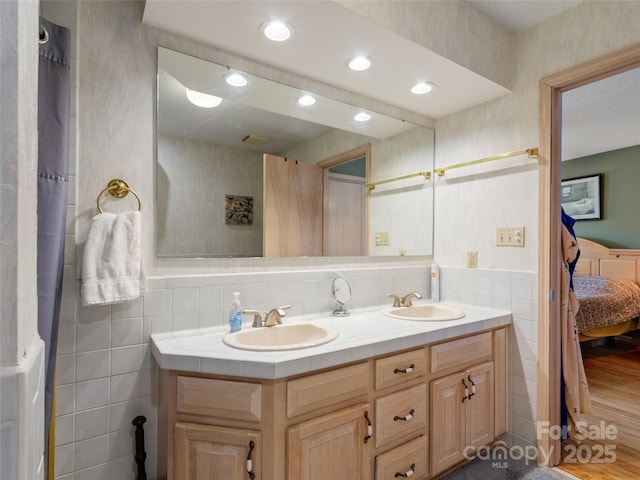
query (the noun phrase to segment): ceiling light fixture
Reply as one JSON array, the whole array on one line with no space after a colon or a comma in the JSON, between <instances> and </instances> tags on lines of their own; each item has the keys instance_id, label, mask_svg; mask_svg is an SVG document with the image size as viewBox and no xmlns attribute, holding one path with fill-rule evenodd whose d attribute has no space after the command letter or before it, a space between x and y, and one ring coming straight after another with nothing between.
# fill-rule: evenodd
<instances>
[{"instance_id":1,"label":"ceiling light fixture","mask_svg":"<svg viewBox=\"0 0 640 480\"><path fill-rule=\"evenodd\" d=\"M264 22L260 27L261 32L269 39L273 41L280 42L288 40L293 34L293 28L285 22L277 20L272 21Z\"/></svg>"},{"instance_id":2,"label":"ceiling light fixture","mask_svg":"<svg viewBox=\"0 0 640 480\"><path fill-rule=\"evenodd\" d=\"M372 63L372 59L370 57L362 56L356 56L348 61L348 66L351 70L358 71L362 71L366 70L370 67Z\"/></svg>"},{"instance_id":3,"label":"ceiling light fixture","mask_svg":"<svg viewBox=\"0 0 640 480\"><path fill-rule=\"evenodd\" d=\"M371 117L372 116L365 112L360 112L354 116L354 120L358 121L359 122L365 122L369 120L370 120Z\"/></svg>"},{"instance_id":4,"label":"ceiling light fixture","mask_svg":"<svg viewBox=\"0 0 640 480\"><path fill-rule=\"evenodd\" d=\"M411 93L419 95L429 93L435 86L433 83L429 82L419 82L411 88Z\"/></svg>"},{"instance_id":5,"label":"ceiling light fixture","mask_svg":"<svg viewBox=\"0 0 640 480\"><path fill-rule=\"evenodd\" d=\"M306 106L310 106L315 104L316 103L316 99L312 96L307 94L302 96L298 99L298 103L301 105Z\"/></svg>"},{"instance_id":6,"label":"ceiling light fixture","mask_svg":"<svg viewBox=\"0 0 640 480\"><path fill-rule=\"evenodd\" d=\"M220 105L222 98L216 96L185 88L187 97L190 102L195 105L202 108L214 108Z\"/></svg>"},{"instance_id":7,"label":"ceiling light fixture","mask_svg":"<svg viewBox=\"0 0 640 480\"><path fill-rule=\"evenodd\" d=\"M227 84L236 87L242 87L246 86L248 82L246 78L242 75L238 73L227 73L223 77Z\"/></svg>"}]
</instances>

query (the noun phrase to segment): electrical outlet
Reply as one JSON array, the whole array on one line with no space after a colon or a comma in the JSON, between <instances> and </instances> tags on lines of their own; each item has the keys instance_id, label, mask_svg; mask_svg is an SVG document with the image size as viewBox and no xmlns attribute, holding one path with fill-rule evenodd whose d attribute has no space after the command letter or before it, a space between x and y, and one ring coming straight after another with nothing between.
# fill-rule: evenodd
<instances>
[{"instance_id":1,"label":"electrical outlet","mask_svg":"<svg viewBox=\"0 0 640 480\"><path fill-rule=\"evenodd\" d=\"M375 245L378 246L389 246L389 232L376 232L375 237Z\"/></svg>"},{"instance_id":2,"label":"electrical outlet","mask_svg":"<svg viewBox=\"0 0 640 480\"><path fill-rule=\"evenodd\" d=\"M507 246L524 247L524 239L525 227L498 227L496 231L496 246Z\"/></svg>"},{"instance_id":3,"label":"electrical outlet","mask_svg":"<svg viewBox=\"0 0 640 480\"><path fill-rule=\"evenodd\" d=\"M467 268L477 268L477 260L478 252L474 251L468 251L467 254L467 260L466 264Z\"/></svg>"}]
</instances>

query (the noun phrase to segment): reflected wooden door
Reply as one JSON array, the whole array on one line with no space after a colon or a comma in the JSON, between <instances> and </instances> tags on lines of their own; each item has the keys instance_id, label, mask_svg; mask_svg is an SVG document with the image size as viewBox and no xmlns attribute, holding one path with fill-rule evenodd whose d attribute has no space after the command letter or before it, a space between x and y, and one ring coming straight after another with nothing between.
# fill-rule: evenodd
<instances>
[{"instance_id":1,"label":"reflected wooden door","mask_svg":"<svg viewBox=\"0 0 640 480\"><path fill-rule=\"evenodd\" d=\"M365 230L366 198L365 179L362 177L333 173L326 169L324 174L325 180L324 219L323 242L323 255L328 256L361 256L366 254Z\"/></svg>"},{"instance_id":2,"label":"reflected wooden door","mask_svg":"<svg viewBox=\"0 0 640 480\"><path fill-rule=\"evenodd\" d=\"M269 154L263 156L264 170L263 256L270 257L322 256L322 235L323 175L322 168Z\"/></svg>"}]
</instances>

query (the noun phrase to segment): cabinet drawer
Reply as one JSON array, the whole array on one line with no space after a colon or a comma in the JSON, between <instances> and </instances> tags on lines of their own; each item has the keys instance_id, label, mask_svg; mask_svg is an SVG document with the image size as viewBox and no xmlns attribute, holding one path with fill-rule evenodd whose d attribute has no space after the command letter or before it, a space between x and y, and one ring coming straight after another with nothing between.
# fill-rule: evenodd
<instances>
[{"instance_id":1,"label":"cabinet drawer","mask_svg":"<svg viewBox=\"0 0 640 480\"><path fill-rule=\"evenodd\" d=\"M375 388L378 390L401 384L407 380L424 376L426 365L426 350L423 348L411 351L376 360L375 365Z\"/></svg>"},{"instance_id":2,"label":"cabinet drawer","mask_svg":"<svg viewBox=\"0 0 640 480\"><path fill-rule=\"evenodd\" d=\"M484 361L491 360L492 356L492 336L491 332L483 333L431 346L431 372L434 373L461 368L465 368L479 362Z\"/></svg>"},{"instance_id":3,"label":"cabinet drawer","mask_svg":"<svg viewBox=\"0 0 640 480\"><path fill-rule=\"evenodd\" d=\"M426 384L421 384L386 396L376 400L375 421L375 429L376 447L380 447L406 435L423 431L427 423L427 415Z\"/></svg>"},{"instance_id":4,"label":"cabinet drawer","mask_svg":"<svg viewBox=\"0 0 640 480\"><path fill-rule=\"evenodd\" d=\"M411 477L419 480L427 478L429 470L427 462L428 460L427 436L422 436L415 439L376 457L376 465L375 480L397 480L398 478Z\"/></svg>"},{"instance_id":5,"label":"cabinet drawer","mask_svg":"<svg viewBox=\"0 0 640 480\"><path fill-rule=\"evenodd\" d=\"M289 418L316 410L323 407L367 395L369 390L369 363L362 363L355 365L338 369L293 380L287 382L287 417Z\"/></svg>"},{"instance_id":6,"label":"cabinet drawer","mask_svg":"<svg viewBox=\"0 0 640 480\"><path fill-rule=\"evenodd\" d=\"M184 413L190 413L223 418L259 422L261 418L262 385L258 384L193 377L177 376L177 394L176 411Z\"/></svg>"}]
</instances>

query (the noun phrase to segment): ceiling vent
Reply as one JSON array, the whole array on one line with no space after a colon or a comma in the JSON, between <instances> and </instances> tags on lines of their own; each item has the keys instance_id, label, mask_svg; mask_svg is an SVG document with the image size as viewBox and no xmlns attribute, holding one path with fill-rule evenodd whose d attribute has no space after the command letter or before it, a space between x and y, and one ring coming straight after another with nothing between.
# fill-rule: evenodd
<instances>
[{"instance_id":1,"label":"ceiling vent","mask_svg":"<svg viewBox=\"0 0 640 480\"><path fill-rule=\"evenodd\" d=\"M251 134L249 134L242 139L242 143L256 145L261 145L265 143L269 140L269 138Z\"/></svg>"}]
</instances>

